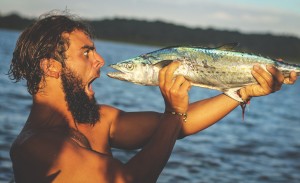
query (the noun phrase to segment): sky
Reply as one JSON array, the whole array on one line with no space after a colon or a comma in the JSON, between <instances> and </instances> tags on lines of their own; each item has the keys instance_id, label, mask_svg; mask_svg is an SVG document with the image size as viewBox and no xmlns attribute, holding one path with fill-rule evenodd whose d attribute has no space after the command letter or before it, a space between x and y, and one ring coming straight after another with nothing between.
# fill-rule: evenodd
<instances>
[{"instance_id":1,"label":"sky","mask_svg":"<svg viewBox=\"0 0 300 183\"><path fill-rule=\"evenodd\" d=\"M94 19L117 18L126 18L151 21L158 20L194 28L213 28L221 30L230 30L239 31L245 33L268 33L278 35L290 35L300 38L300 0L46 0L0 0L0 15L6 15L12 13L18 13L23 16L31 17L37 17L42 14L50 11L54 9L61 10L68 9L71 13L76 14L83 18Z\"/></svg>"}]
</instances>

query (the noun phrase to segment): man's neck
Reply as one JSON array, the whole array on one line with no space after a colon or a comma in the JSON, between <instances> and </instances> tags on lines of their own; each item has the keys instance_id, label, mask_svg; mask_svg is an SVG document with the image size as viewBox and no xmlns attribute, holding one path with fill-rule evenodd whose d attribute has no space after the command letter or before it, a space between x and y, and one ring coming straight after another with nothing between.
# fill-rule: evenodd
<instances>
[{"instance_id":1,"label":"man's neck","mask_svg":"<svg viewBox=\"0 0 300 183\"><path fill-rule=\"evenodd\" d=\"M68 109L67 102L66 102L64 97L64 93L57 88L57 92L45 92L48 90L43 89L33 96L33 103L31 111L27 121L25 127L34 128L53 128L57 127L66 126L72 127L74 126L74 122L71 114Z\"/></svg>"}]
</instances>

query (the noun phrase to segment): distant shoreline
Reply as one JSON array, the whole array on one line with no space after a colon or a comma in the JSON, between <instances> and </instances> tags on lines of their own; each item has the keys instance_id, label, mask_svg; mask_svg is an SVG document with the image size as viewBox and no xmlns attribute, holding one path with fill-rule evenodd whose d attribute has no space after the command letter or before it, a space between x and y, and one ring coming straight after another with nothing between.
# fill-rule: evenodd
<instances>
[{"instance_id":1,"label":"distant shoreline","mask_svg":"<svg viewBox=\"0 0 300 183\"><path fill-rule=\"evenodd\" d=\"M237 42L241 44L235 50L240 51L257 54L267 57L275 58L281 58L289 62L296 63L300 63L300 39L292 36L282 36L267 34L243 34L237 31L218 30L214 29L190 28L160 21L145 21L139 20L114 18L116 19L90 20L85 20L94 30L96 39L120 42L163 47L167 46L182 45L190 45L208 47L216 47L228 43ZM12 30L22 30L27 26L34 22L34 19L25 18L20 16L17 13L5 16L0 16L0 28Z\"/></svg>"}]
</instances>

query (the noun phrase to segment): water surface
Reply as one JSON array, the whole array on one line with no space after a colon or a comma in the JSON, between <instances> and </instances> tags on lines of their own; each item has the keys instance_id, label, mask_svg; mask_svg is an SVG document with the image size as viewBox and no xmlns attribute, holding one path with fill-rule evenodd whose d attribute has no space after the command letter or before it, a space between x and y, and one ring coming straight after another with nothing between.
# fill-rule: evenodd
<instances>
[{"instance_id":1,"label":"water surface","mask_svg":"<svg viewBox=\"0 0 300 183\"><path fill-rule=\"evenodd\" d=\"M187 183L231 183L235 182L248 183L295 183L300 182L300 115L299 111L300 97L300 81L293 86L283 86L282 91L265 97L255 98L251 101L250 109L246 111L245 122L242 121L241 111L239 107L215 125L197 134L183 139L177 142L169 162L159 178L158 183L182 182ZM13 175L9 153L10 146L26 121L31 105L31 97L27 92L24 82L16 84L10 81L6 75L11 57L19 32L4 30L0 30L0 182L8 182L13 179ZM141 86L108 78L105 74L110 70L107 65L157 49L153 47L103 41L96 41L97 51L106 59L106 67L102 68L101 78L94 82L94 88L97 100L101 103L114 106L126 111L139 111L148 110L162 112L164 108L163 101L158 88ZM192 88L191 93L191 102L217 95L218 91L199 88ZM114 156L125 162L137 151L125 151L114 149Z\"/></svg>"}]
</instances>

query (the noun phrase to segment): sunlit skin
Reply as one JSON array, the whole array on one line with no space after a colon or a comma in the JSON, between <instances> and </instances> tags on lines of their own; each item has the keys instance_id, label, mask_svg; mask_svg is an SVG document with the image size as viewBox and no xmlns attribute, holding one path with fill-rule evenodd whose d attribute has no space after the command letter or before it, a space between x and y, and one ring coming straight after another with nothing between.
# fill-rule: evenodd
<instances>
[{"instance_id":1,"label":"sunlit skin","mask_svg":"<svg viewBox=\"0 0 300 183\"><path fill-rule=\"evenodd\" d=\"M65 101L65 94L61 86L61 72L63 68L60 63L53 59L41 61L41 66L46 74L46 85L38 93L33 96L33 103L31 111L25 126L11 151L11 155L15 160L14 167L22 172L23 183L35 180L58 182L87 182L91 183L108 182L114 183L133 182L155 182L165 165L171 153L176 140L196 133L212 125L221 119L238 106L238 102L222 94L214 97L189 104L188 93L192 85L181 75L173 79L173 74L180 63L174 62L160 71L159 78L159 86L165 102L165 113L151 112L125 112L111 106L99 105L100 120L94 126L86 124L75 123ZM91 98L95 93L88 84L100 75L100 69L104 64L104 60L97 52L92 40L79 30L75 30L69 34L62 35L70 38L70 47L67 51L66 65L78 74L85 84L85 91ZM269 73L259 67L255 66L252 72L259 84L248 86L240 90L241 97L246 100L252 97L267 95L280 89L283 83L294 84L297 78L296 74L292 71L290 78L284 79L283 75L274 67L268 67ZM111 147L125 149L143 148L131 159L125 163L121 162L113 157L111 151ZM79 131L88 139L91 149L80 143L75 143L66 132L71 128ZM170 110L188 114L187 122L183 122L179 115L169 114ZM26 138L26 132L31 132L31 135ZM114 96L121 100L120 96Z\"/></svg>"}]
</instances>

